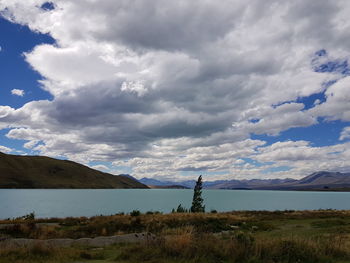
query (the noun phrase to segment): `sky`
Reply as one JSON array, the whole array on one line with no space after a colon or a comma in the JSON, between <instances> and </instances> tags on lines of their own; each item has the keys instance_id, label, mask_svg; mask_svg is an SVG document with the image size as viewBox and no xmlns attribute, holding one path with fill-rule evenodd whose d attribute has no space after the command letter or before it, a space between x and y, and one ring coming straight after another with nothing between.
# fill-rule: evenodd
<instances>
[{"instance_id":1,"label":"sky","mask_svg":"<svg viewBox=\"0 0 350 263\"><path fill-rule=\"evenodd\" d=\"M11 154L42 155L76 161L97 169L115 174L128 173L138 178L145 177L168 180L184 180L196 178L201 173L205 180L268 178L300 178L320 170L350 172L350 19L350 2L346 0L291 0L287 1L267 0L222 0L164 1L118 0L55 0L50 2L39 0L0 0L0 151Z\"/></svg>"}]
</instances>

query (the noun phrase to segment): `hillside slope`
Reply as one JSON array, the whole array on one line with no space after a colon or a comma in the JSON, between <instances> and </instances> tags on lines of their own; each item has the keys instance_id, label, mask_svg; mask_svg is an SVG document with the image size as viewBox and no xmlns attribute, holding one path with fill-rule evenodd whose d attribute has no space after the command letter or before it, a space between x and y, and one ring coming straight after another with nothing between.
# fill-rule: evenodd
<instances>
[{"instance_id":1,"label":"hillside slope","mask_svg":"<svg viewBox=\"0 0 350 263\"><path fill-rule=\"evenodd\" d=\"M86 166L71 161L54 159L52 158L40 156L25 156L11 155L0 153L0 188L75 188L79 189L90 188L96 189L121 188L149 188L141 183L125 176L116 176L92 169Z\"/></svg>"}]
</instances>

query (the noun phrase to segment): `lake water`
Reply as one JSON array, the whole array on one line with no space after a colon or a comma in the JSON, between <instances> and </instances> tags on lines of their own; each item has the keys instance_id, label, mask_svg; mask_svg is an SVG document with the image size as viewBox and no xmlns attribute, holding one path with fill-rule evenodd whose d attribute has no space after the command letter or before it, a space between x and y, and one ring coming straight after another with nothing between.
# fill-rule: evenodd
<instances>
[{"instance_id":1,"label":"lake water","mask_svg":"<svg viewBox=\"0 0 350 263\"><path fill-rule=\"evenodd\" d=\"M181 204L185 207L189 208L192 200L193 190L173 189L124 189L92 190L32 189L0 189L0 219L18 217L34 211L37 217L57 217L107 215L115 214L119 212L129 212L133 210L139 210L143 212L150 211L159 211L167 213ZM207 211L214 209L218 211L249 210L297 210L320 209L350 209L350 192L311 192L289 191L268 191L246 190L203 190L203 196Z\"/></svg>"}]
</instances>

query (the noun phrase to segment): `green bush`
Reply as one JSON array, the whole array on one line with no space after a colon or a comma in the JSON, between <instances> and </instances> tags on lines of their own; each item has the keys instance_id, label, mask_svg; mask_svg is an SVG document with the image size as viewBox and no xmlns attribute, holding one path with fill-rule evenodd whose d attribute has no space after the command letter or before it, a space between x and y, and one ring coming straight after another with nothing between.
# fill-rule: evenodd
<instances>
[{"instance_id":1,"label":"green bush","mask_svg":"<svg viewBox=\"0 0 350 263\"><path fill-rule=\"evenodd\" d=\"M188 213L189 211L189 210L185 208L180 204L179 204L176 210L174 209L172 209L172 213Z\"/></svg>"},{"instance_id":2,"label":"green bush","mask_svg":"<svg viewBox=\"0 0 350 263\"><path fill-rule=\"evenodd\" d=\"M28 214L23 216L22 219L26 220L31 221L35 220L35 212L32 212Z\"/></svg>"},{"instance_id":3,"label":"green bush","mask_svg":"<svg viewBox=\"0 0 350 263\"><path fill-rule=\"evenodd\" d=\"M140 216L141 214L142 213L138 210L133 210L130 214L130 215L135 217L136 216Z\"/></svg>"}]
</instances>

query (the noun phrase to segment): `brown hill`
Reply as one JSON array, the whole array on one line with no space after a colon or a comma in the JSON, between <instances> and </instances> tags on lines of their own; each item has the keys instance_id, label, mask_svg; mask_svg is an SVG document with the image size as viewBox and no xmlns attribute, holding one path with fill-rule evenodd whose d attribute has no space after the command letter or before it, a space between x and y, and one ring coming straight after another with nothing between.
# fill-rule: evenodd
<instances>
[{"instance_id":1,"label":"brown hill","mask_svg":"<svg viewBox=\"0 0 350 263\"><path fill-rule=\"evenodd\" d=\"M0 152L0 188L74 188L78 189L91 188L95 189L122 188L148 188L147 186L137 181L125 176L120 175L116 176L110 174L95 170L81 164L65 160L61 160L40 156L22 156L5 154Z\"/></svg>"}]
</instances>

